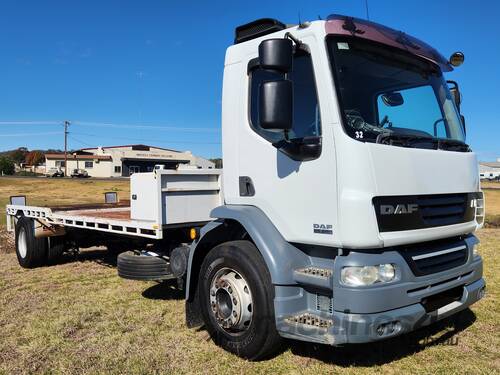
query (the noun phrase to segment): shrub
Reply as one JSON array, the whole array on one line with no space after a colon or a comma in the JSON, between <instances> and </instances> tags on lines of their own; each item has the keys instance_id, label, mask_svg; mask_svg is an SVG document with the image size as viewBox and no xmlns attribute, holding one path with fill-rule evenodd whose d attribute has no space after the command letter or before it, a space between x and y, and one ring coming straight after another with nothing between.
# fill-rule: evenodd
<instances>
[{"instance_id":1,"label":"shrub","mask_svg":"<svg viewBox=\"0 0 500 375\"><path fill-rule=\"evenodd\" d=\"M15 166L13 161L10 159L6 157L0 157L0 175L10 175L14 174L15 170Z\"/></svg>"}]
</instances>

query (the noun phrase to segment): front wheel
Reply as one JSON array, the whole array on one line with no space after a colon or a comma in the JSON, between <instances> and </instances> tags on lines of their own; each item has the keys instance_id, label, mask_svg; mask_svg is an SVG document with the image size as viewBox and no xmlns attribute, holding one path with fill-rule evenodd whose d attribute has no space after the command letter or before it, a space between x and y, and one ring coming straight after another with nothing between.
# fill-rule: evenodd
<instances>
[{"instance_id":1,"label":"front wheel","mask_svg":"<svg viewBox=\"0 0 500 375\"><path fill-rule=\"evenodd\" d=\"M206 327L215 343L227 350L247 359L256 360L268 357L279 348L280 340L275 324L273 300L274 300L274 290L269 272L263 259L254 244L248 241L231 241L213 248L205 258L201 267L199 284L200 306Z\"/></svg>"}]
</instances>

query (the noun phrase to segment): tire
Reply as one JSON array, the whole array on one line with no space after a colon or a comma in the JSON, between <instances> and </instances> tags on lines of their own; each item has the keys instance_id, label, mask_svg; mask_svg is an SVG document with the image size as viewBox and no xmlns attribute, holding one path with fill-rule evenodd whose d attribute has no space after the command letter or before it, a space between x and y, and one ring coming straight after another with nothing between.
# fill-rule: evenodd
<instances>
[{"instance_id":1,"label":"tire","mask_svg":"<svg viewBox=\"0 0 500 375\"><path fill-rule=\"evenodd\" d=\"M16 254L20 265L24 268L34 268L45 264L47 255L47 238L35 238L34 233L34 224L32 219L28 219L23 216L18 219L16 226L15 236Z\"/></svg>"},{"instance_id":2,"label":"tire","mask_svg":"<svg viewBox=\"0 0 500 375\"><path fill-rule=\"evenodd\" d=\"M248 241L230 241L217 246L208 253L201 266L199 284L200 306L204 322L207 330L216 344L229 351L241 357L251 360L260 360L269 357L280 348L281 339L276 329L274 313L274 290L269 272L263 259L254 244ZM245 305L249 301L246 286L250 291L250 306L246 307L251 313L250 322L246 314ZM226 294L229 295L229 309L227 302ZM231 302L237 296L237 303ZM227 321L222 321L223 317L227 317ZM233 326L222 327L226 324Z\"/></svg>"},{"instance_id":3,"label":"tire","mask_svg":"<svg viewBox=\"0 0 500 375\"><path fill-rule=\"evenodd\" d=\"M175 277L170 273L169 264L166 260L160 257L153 256L139 255L131 251L123 252L118 256L117 261L118 275L123 278L127 279L148 281L157 280L163 280L173 278Z\"/></svg>"}]
</instances>

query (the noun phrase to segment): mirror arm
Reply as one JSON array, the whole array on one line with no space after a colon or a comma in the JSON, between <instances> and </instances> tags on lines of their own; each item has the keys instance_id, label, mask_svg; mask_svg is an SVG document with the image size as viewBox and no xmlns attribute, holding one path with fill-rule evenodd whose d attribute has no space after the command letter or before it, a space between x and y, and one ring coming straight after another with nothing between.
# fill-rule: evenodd
<instances>
[{"instance_id":1,"label":"mirror arm","mask_svg":"<svg viewBox=\"0 0 500 375\"><path fill-rule=\"evenodd\" d=\"M302 42L294 36L289 32L287 32L284 37L289 39L293 41L298 48L301 44L302 46Z\"/></svg>"}]
</instances>

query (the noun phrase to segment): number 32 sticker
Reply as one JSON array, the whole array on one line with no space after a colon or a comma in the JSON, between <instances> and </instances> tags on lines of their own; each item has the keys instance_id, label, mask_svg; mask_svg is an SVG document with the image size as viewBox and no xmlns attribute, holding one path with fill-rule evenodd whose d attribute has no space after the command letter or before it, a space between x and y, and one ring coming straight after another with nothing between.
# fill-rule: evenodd
<instances>
[{"instance_id":1,"label":"number 32 sticker","mask_svg":"<svg viewBox=\"0 0 500 375\"><path fill-rule=\"evenodd\" d=\"M362 139L363 137L363 131L356 131L355 134L355 138L358 139Z\"/></svg>"}]
</instances>

